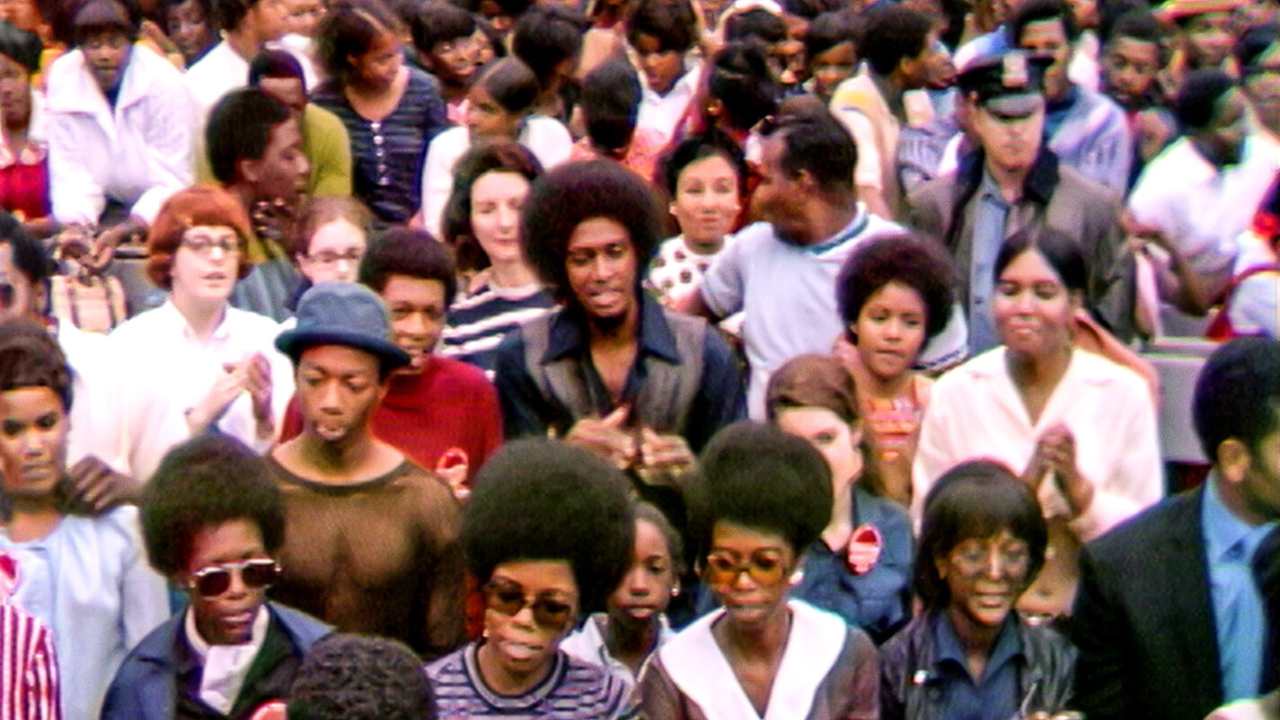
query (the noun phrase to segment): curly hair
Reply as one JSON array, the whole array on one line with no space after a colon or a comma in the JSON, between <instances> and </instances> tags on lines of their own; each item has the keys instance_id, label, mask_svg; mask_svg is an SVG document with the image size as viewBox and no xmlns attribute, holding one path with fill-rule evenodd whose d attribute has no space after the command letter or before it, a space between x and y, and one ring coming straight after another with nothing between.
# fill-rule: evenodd
<instances>
[{"instance_id":1,"label":"curly hair","mask_svg":"<svg viewBox=\"0 0 1280 720\"><path fill-rule=\"evenodd\" d=\"M701 456L701 471L690 492L691 538L699 556L710 548L712 534L717 523L723 521L783 536L799 557L818 537L830 519L833 500L830 470L823 456L804 439L790 435L771 425L752 421L740 421L721 430L710 441Z\"/></svg>"},{"instance_id":2,"label":"curly hair","mask_svg":"<svg viewBox=\"0 0 1280 720\"><path fill-rule=\"evenodd\" d=\"M349 634L333 634L315 643L305 656L292 685L288 706L288 720L433 720L437 717L432 687L418 657L406 645L390 639Z\"/></svg>"},{"instance_id":3,"label":"curly hair","mask_svg":"<svg viewBox=\"0 0 1280 720\"><path fill-rule=\"evenodd\" d=\"M938 571L936 560L947 556L957 546L966 540L987 538L1004 530L1028 544L1030 562L1025 581L1029 586L1043 566L1048 540L1048 530L1039 504L1031 488L1003 464L988 460L974 460L955 466L941 477L926 498L914 569L914 586L926 608L935 610L946 607L950 600L949 588Z\"/></svg>"},{"instance_id":4,"label":"curly hair","mask_svg":"<svg viewBox=\"0 0 1280 720\"><path fill-rule=\"evenodd\" d=\"M169 450L144 490L140 504L142 533L150 564L161 574L172 576L187 568L195 536L200 530L238 520L249 520L260 530L265 551L274 555L284 541L285 517L282 497L263 458L233 437L219 433L205 433Z\"/></svg>"},{"instance_id":5,"label":"curly hair","mask_svg":"<svg viewBox=\"0 0 1280 720\"><path fill-rule=\"evenodd\" d=\"M70 410L72 403L72 372L59 345L49 332L35 323L25 319L14 319L0 323L0 393L25 388L47 388L57 395L65 412Z\"/></svg>"},{"instance_id":6,"label":"curly hair","mask_svg":"<svg viewBox=\"0 0 1280 720\"><path fill-rule=\"evenodd\" d=\"M446 243L453 247L459 269L464 271L479 270L489 265L489 259L474 237L471 221L473 185L483 176L491 172L509 172L519 175L532 184L543 172L541 164L529 150L517 142L504 140L480 141L472 146L455 164L452 190L444 211L443 232Z\"/></svg>"},{"instance_id":7,"label":"curly hair","mask_svg":"<svg viewBox=\"0 0 1280 720\"><path fill-rule=\"evenodd\" d=\"M890 283L897 282L910 288L918 294L924 306L926 318L926 341L945 329L954 301L955 269L949 256L939 244L919 239L905 233L874 239L862 245L847 259L838 276L836 287L837 303L844 323L853 337L852 329L869 298Z\"/></svg>"},{"instance_id":8,"label":"curly hair","mask_svg":"<svg viewBox=\"0 0 1280 720\"><path fill-rule=\"evenodd\" d=\"M522 560L566 560L571 567L579 592L581 610L588 613L605 608L606 597L618 586L630 564L634 539L634 514L628 497L629 483L619 470L587 451L552 440L528 439L505 444L483 467L475 479L474 490L464 514L462 539L471 573L482 585L488 581L499 564Z\"/></svg>"},{"instance_id":9,"label":"curly hair","mask_svg":"<svg viewBox=\"0 0 1280 720\"><path fill-rule=\"evenodd\" d=\"M568 282L566 266L569 240L575 229L585 221L601 217L613 220L628 230L638 269L647 267L653 252L664 235L664 212L656 194L639 176L611 160L564 163L534 183L523 209L521 220L521 242L526 259L561 302L576 303ZM638 293L644 272L636 272L636 288Z\"/></svg>"},{"instance_id":10,"label":"curly hair","mask_svg":"<svg viewBox=\"0 0 1280 720\"><path fill-rule=\"evenodd\" d=\"M658 179L662 181L669 197L674 198L677 194L680 175L689 165L710 157L717 156L724 158L736 173L739 198L747 197L747 184L750 173L741 147L721 131L711 128L701 134L687 137L663 154L658 163Z\"/></svg>"}]
</instances>

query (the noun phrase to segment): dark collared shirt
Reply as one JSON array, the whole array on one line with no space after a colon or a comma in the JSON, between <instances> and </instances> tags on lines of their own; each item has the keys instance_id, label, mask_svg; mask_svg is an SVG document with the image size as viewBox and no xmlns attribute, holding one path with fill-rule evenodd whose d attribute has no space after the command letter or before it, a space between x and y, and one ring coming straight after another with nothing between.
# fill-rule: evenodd
<instances>
[{"instance_id":1,"label":"dark collared shirt","mask_svg":"<svg viewBox=\"0 0 1280 720\"><path fill-rule=\"evenodd\" d=\"M506 437L545 436L552 427L563 438L577 420L563 404L543 393L525 360L525 338L521 329L505 337L496 354L494 379L502 406ZM745 416L745 402L739 369L728 345L713 328L707 325L704 343L700 385L689 410L685 439L696 454L718 429ZM616 407L591 358L589 335L579 309L567 308L554 314L550 320L548 344L541 362L548 363L570 357L578 359L582 388L599 418L609 414ZM621 402L626 403L638 396L646 381L645 359L650 357L675 365L687 365L679 355L675 337L660 304L641 292L637 355L625 381ZM657 426L652 419L633 416L627 424L643 423L658 432L674 432L673 428Z\"/></svg>"},{"instance_id":2,"label":"dark collared shirt","mask_svg":"<svg viewBox=\"0 0 1280 720\"><path fill-rule=\"evenodd\" d=\"M1019 670L1026 662L1017 631L1017 617L1011 612L998 635L981 678L975 680L969 673L964 650L946 613L935 613L932 629L936 651L936 657L932 670L943 696L943 720L1010 720L1016 716L1021 699L1018 695Z\"/></svg>"}]
</instances>

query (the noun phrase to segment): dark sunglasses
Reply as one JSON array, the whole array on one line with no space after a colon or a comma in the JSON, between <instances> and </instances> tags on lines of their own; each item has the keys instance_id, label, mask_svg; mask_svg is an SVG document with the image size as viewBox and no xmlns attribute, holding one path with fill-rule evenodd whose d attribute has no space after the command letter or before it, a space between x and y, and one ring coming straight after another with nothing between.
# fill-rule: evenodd
<instances>
[{"instance_id":1,"label":"dark sunglasses","mask_svg":"<svg viewBox=\"0 0 1280 720\"><path fill-rule=\"evenodd\" d=\"M745 572L759 585L765 587L773 587L786 580L787 568L783 558L762 554L755 554L744 560L734 554L724 552L714 551L706 557L706 575L708 583L712 585L726 586L735 583L741 574Z\"/></svg>"},{"instance_id":2,"label":"dark sunglasses","mask_svg":"<svg viewBox=\"0 0 1280 720\"><path fill-rule=\"evenodd\" d=\"M495 579L486 584L483 589L487 607L506 616L515 616L527 607L531 608L535 622L541 627L558 631L563 629L572 620L574 607L570 604L542 594L530 600L526 596L524 587L517 583Z\"/></svg>"},{"instance_id":3,"label":"dark sunglasses","mask_svg":"<svg viewBox=\"0 0 1280 720\"><path fill-rule=\"evenodd\" d=\"M205 598L219 597L230 589L232 582L232 572L238 572L244 585L249 588L265 588L275 583L280 577L282 571L277 561L267 558L260 558L237 562L208 566L197 571L193 574L188 586Z\"/></svg>"}]
</instances>

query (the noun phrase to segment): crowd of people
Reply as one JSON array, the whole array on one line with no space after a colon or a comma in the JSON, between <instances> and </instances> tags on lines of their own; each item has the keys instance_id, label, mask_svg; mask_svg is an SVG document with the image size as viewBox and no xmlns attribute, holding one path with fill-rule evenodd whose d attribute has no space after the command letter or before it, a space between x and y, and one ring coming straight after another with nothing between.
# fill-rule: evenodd
<instances>
[{"instance_id":1,"label":"crowd of people","mask_svg":"<svg viewBox=\"0 0 1280 720\"><path fill-rule=\"evenodd\" d=\"M497 718L700 720L1280 720L1280 3L1270 0L711 0L0 0L0 720L366 720ZM1175 394L1144 353L1172 317L1198 326L1199 375ZM1172 465L1169 418L1194 430L1204 466Z\"/></svg>"}]
</instances>

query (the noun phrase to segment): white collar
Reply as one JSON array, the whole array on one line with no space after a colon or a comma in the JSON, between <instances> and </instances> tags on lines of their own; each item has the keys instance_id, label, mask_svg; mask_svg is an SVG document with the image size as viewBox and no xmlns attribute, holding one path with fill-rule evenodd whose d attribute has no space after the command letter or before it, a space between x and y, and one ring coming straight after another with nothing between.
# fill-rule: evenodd
<instances>
[{"instance_id":1,"label":"white collar","mask_svg":"<svg viewBox=\"0 0 1280 720\"><path fill-rule=\"evenodd\" d=\"M254 660L264 643L271 618L264 603L259 609L253 624L250 641L240 645L209 645L196 628L193 609L188 608L184 622L185 634L188 643L201 662L202 668L199 695L200 699L223 714L229 714L234 705Z\"/></svg>"}]
</instances>

